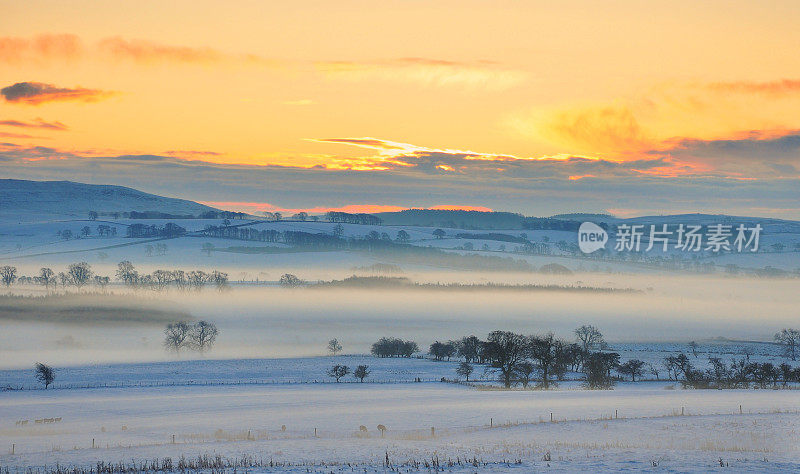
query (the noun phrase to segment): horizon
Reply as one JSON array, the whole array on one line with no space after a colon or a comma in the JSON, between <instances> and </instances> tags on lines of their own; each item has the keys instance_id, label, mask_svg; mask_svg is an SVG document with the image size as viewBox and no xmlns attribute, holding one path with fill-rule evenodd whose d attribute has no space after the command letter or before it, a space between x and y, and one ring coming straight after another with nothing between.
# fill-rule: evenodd
<instances>
[{"instance_id":1,"label":"horizon","mask_svg":"<svg viewBox=\"0 0 800 474\"><path fill-rule=\"evenodd\" d=\"M292 216L288 215L304 212L310 215L324 216L329 211L352 213L381 214L416 210L429 211L457 211L516 214L523 217L544 218L558 218L562 216L577 216L584 215L588 216L607 217L618 219L635 219L639 218L701 215L784 220L791 221L796 219L785 219L768 216L750 215L735 215L720 213L680 212L653 214L627 215L617 215L609 213L594 213L577 210L547 215L527 215L521 212L503 209L492 209L476 206L457 206L441 205L429 207L410 207L370 205L354 205L335 208L330 208L318 206L307 208L290 209L271 207L265 207L260 203L248 203L212 202L194 199L183 196L173 196L150 193L163 197L186 200L222 211L242 212L252 217L262 217L257 213L272 212L286 213L284 220ZM31 180L12 178L0 178L0 180L12 180L44 183L45 182L78 184L82 185L123 187L137 191L146 192L138 189L116 184L85 183L67 180Z\"/></svg>"}]
</instances>

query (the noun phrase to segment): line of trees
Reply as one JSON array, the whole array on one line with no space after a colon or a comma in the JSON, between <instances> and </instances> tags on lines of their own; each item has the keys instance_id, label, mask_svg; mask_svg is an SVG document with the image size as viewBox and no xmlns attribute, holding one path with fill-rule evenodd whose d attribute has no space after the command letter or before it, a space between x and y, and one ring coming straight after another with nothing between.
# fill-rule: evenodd
<instances>
[{"instance_id":1,"label":"line of trees","mask_svg":"<svg viewBox=\"0 0 800 474\"><path fill-rule=\"evenodd\" d=\"M208 285L212 285L219 290L229 289L229 281L227 273L214 270L210 272L195 270L187 272L182 270L156 270L150 274L140 274L131 262L126 260L119 263L116 273L117 279L127 286L133 288L142 289L163 290L171 287L181 290L199 290Z\"/></svg>"},{"instance_id":2,"label":"line of trees","mask_svg":"<svg viewBox=\"0 0 800 474\"><path fill-rule=\"evenodd\" d=\"M487 370L495 373L506 388L519 383L525 388L535 379L539 380L541 388L547 388L552 384L554 379L562 380L568 371L583 370L587 372L587 379L592 389L610 386L611 371L619 363L619 354L602 352L606 345L601 332L593 326L582 326L575 331L576 341L571 343L555 337L552 333L528 336L507 331L492 331L484 341L473 335L464 337L458 340L443 342L437 341L431 344L428 353L436 360L450 360L453 356L465 359L456 373L467 378L472 372L471 363L487 364Z\"/></svg>"},{"instance_id":3,"label":"line of trees","mask_svg":"<svg viewBox=\"0 0 800 474\"><path fill-rule=\"evenodd\" d=\"M128 226L126 230L126 237L131 238L166 238L179 237L184 235L187 233L186 229L171 222L169 222L162 226L139 224L139 223Z\"/></svg>"},{"instance_id":4,"label":"line of trees","mask_svg":"<svg viewBox=\"0 0 800 474\"><path fill-rule=\"evenodd\" d=\"M638 359L632 359L622 362L619 353L610 351L599 329L585 324L574 331L575 341L571 342L556 338L552 333L528 336L507 331L492 331L484 341L473 335L445 342L437 341L430 345L428 353L434 360L449 360L453 357L463 358L455 372L467 380L474 370L473 363L486 365L484 373L493 373L506 388L519 384L525 387L535 381L539 387L547 389L557 380L563 380L567 372L583 372L585 387L593 389L611 388L616 380L629 378L633 383L650 373L658 380L659 372L655 366ZM709 357L710 368L703 370L697 369L685 353L664 357L663 363L668 378L690 388L723 388L774 387L800 381L800 367L795 368L787 363L779 364L750 362L749 358L726 363L717 358ZM787 328L775 334L775 340L783 346L787 358L796 356L797 345L800 341L800 331ZM696 358L698 344L690 343Z\"/></svg>"},{"instance_id":5,"label":"line of trees","mask_svg":"<svg viewBox=\"0 0 800 474\"><path fill-rule=\"evenodd\" d=\"M73 233L70 229L57 230L56 235L63 240L69 240L73 238L84 238L92 236L92 229L88 226L83 226L77 235ZM116 237L118 231L116 226L101 224L96 227L96 235L100 237Z\"/></svg>"},{"instance_id":6,"label":"line of trees","mask_svg":"<svg viewBox=\"0 0 800 474\"><path fill-rule=\"evenodd\" d=\"M355 214L335 211L330 211L325 214L325 218L328 222L345 223L368 225L381 225L383 220L371 214L359 213Z\"/></svg>"},{"instance_id":7,"label":"line of trees","mask_svg":"<svg viewBox=\"0 0 800 474\"><path fill-rule=\"evenodd\" d=\"M410 358L414 353L419 352L419 348L416 342L408 340L405 341L398 338L383 337L371 346L371 353L376 356L381 358L396 357L401 357Z\"/></svg>"},{"instance_id":8,"label":"line of trees","mask_svg":"<svg viewBox=\"0 0 800 474\"><path fill-rule=\"evenodd\" d=\"M663 364L667 371L668 378L677 382L688 388L745 389L751 387L765 388L783 386L793 382L800 382L800 367L795 368L784 362L777 366L769 362L750 362L746 359L735 359L727 364L718 357L708 357L709 368L702 370L695 368L688 356L682 352L675 355L664 357Z\"/></svg>"},{"instance_id":9,"label":"line of trees","mask_svg":"<svg viewBox=\"0 0 800 474\"><path fill-rule=\"evenodd\" d=\"M59 284L63 287L74 286L78 288L93 284L103 288L110 282L110 278L106 276L95 275L90 265L86 262L77 262L69 265L64 272L55 273L50 267L41 267L38 275L32 276L18 276L17 268L12 266L6 266L0 267L0 279L4 285L8 287L16 282L20 284L38 284L43 286L47 289L56 288Z\"/></svg>"}]
</instances>

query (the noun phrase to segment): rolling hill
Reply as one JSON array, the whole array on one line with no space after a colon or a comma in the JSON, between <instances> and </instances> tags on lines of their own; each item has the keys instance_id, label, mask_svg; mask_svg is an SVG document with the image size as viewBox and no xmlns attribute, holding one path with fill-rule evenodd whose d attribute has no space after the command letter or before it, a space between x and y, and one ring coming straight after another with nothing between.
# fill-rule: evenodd
<instances>
[{"instance_id":1,"label":"rolling hill","mask_svg":"<svg viewBox=\"0 0 800 474\"><path fill-rule=\"evenodd\" d=\"M0 219L8 221L28 222L82 218L86 218L90 211L98 212L100 216L116 213L156 211L162 213L176 215L198 215L216 209L191 201L160 196L121 186L85 184L67 181L38 181L7 179L0 179Z\"/></svg>"}]
</instances>

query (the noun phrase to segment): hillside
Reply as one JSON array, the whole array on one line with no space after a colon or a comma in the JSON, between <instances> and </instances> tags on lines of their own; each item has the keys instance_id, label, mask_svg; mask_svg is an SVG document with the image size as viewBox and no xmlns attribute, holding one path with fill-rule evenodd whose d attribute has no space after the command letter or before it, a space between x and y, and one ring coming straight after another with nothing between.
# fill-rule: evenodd
<instances>
[{"instance_id":1,"label":"hillside","mask_svg":"<svg viewBox=\"0 0 800 474\"><path fill-rule=\"evenodd\" d=\"M160 196L121 186L85 184L67 181L36 181L9 179L0 179L0 220L30 222L42 220L86 218L90 211L98 212L101 217L116 212L123 213L133 211L141 212L152 211L175 215L196 215L216 209L191 201Z\"/></svg>"}]
</instances>

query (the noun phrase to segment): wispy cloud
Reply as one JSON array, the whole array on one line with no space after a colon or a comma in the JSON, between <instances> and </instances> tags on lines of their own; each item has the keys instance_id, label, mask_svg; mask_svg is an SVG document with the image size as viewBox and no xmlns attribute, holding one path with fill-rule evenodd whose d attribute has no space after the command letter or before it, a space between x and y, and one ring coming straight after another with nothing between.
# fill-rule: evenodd
<instances>
[{"instance_id":1,"label":"wispy cloud","mask_svg":"<svg viewBox=\"0 0 800 474\"><path fill-rule=\"evenodd\" d=\"M213 49L205 47L198 48L183 46L174 46L136 39L127 40L120 37L112 37L101 40L98 44L99 50L116 58L129 59L139 62L147 63L152 62L174 62L207 63L218 62L224 58L223 54Z\"/></svg>"},{"instance_id":2,"label":"wispy cloud","mask_svg":"<svg viewBox=\"0 0 800 474\"><path fill-rule=\"evenodd\" d=\"M544 127L545 133L553 137L555 141L583 150L590 150L601 153L610 152L627 152L646 149L652 145L652 140L647 138L646 134L630 109L624 106L608 106L606 107L592 108L564 111L556 113L545 122Z\"/></svg>"},{"instance_id":3,"label":"wispy cloud","mask_svg":"<svg viewBox=\"0 0 800 474\"><path fill-rule=\"evenodd\" d=\"M264 66L280 66L281 61L254 54L227 53L210 47L201 46L172 45L144 39L126 38L118 36L108 37L87 45L75 34L44 34L32 37L0 37L0 63L15 64L71 61L81 59L108 59L133 62L144 65L165 64L214 64L226 62Z\"/></svg>"},{"instance_id":4,"label":"wispy cloud","mask_svg":"<svg viewBox=\"0 0 800 474\"><path fill-rule=\"evenodd\" d=\"M225 62L246 65L273 67L282 67L283 61L254 54L240 54L224 52L213 48L204 46L200 47L179 45L172 45L141 39L127 39L120 37L110 37L97 42L97 48L102 55L117 60L127 60L142 64L217 64Z\"/></svg>"},{"instance_id":5,"label":"wispy cloud","mask_svg":"<svg viewBox=\"0 0 800 474\"><path fill-rule=\"evenodd\" d=\"M52 84L33 82L20 82L4 88L0 89L0 93L8 103L21 103L33 105L38 105L46 102L69 101L94 102L105 99L115 94L114 92L95 89L89 89L80 87L72 88L66 88L58 87Z\"/></svg>"},{"instance_id":6,"label":"wispy cloud","mask_svg":"<svg viewBox=\"0 0 800 474\"><path fill-rule=\"evenodd\" d=\"M748 81L717 82L708 84L708 88L714 91L732 93L763 94L777 96L800 93L800 79L779 79L779 80L759 82Z\"/></svg>"},{"instance_id":7,"label":"wispy cloud","mask_svg":"<svg viewBox=\"0 0 800 474\"><path fill-rule=\"evenodd\" d=\"M310 99L300 99L296 100L289 100L282 102L284 105L299 106L305 106L315 104L315 101L314 101Z\"/></svg>"},{"instance_id":8,"label":"wispy cloud","mask_svg":"<svg viewBox=\"0 0 800 474\"><path fill-rule=\"evenodd\" d=\"M61 122L57 121L49 122L37 117L34 121L28 122L16 120L0 120L0 126L16 127L23 128L30 128L51 130L64 131L68 130L67 126Z\"/></svg>"},{"instance_id":9,"label":"wispy cloud","mask_svg":"<svg viewBox=\"0 0 800 474\"><path fill-rule=\"evenodd\" d=\"M0 37L0 62L17 64L28 61L59 60L57 61L71 60L82 56L85 51L84 45L78 36L71 34L42 34L31 38L11 37Z\"/></svg>"},{"instance_id":10,"label":"wispy cloud","mask_svg":"<svg viewBox=\"0 0 800 474\"><path fill-rule=\"evenodd\" d=\"M166 155L174 157L195 158L201 159L222 156L222 153L217 152L213 151L203 150L169 150L163 153L167 154Z\"/></svg>"},{"instance_id":11,"label":"wispy cloud","mask_svg":"<svg viewBox=\"0 0 800 474\"><path fill-rule=\"evenodd\" d=\"M527 76L524 72L511 69L505 69L491 61L453 61L431 58L406 57L371 61L317 61L314 66L329 78L355 81L374 80L415 83L425 86L445 87L449 86L464 87L472 89L479 88L494 90L504 90L521 84Z\"/></svg>"}]
</instances>

